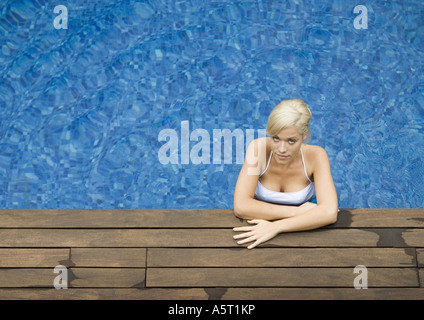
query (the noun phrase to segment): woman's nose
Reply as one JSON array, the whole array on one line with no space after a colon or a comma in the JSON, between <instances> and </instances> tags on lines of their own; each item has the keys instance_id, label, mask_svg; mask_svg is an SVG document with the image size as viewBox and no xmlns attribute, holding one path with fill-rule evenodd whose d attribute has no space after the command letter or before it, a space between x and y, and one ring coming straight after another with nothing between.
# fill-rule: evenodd
<instances>
[{"instance_id":1,"label":"woman's nose","mask_svg":"<svg viewBox=\"0 0 424 320\"><path fill-rule=\"evenodd\" d=\"M286 151L286 147L284 142L281 142L279 145L278 150L280 154L282 154Z\"/></svg>"}]
</instances>

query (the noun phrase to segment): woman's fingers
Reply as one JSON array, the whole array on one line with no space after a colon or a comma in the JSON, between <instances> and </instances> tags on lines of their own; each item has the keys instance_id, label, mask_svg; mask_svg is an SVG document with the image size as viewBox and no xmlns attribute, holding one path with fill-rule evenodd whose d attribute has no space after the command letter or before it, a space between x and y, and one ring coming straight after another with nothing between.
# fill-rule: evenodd
<instances>
[{"instance_id":1,"label":"woman's fingers","mask_svg":"<svg viewBox=\"0 0 424 320\"><path fill-rule=\"evenodd\" d=\"M251 220L246 221L250 224L257 224L265 220L259 219L254 219L252 220Z\"/></svg>"},{"instance_id":2,"label":"woman's fingers","mask_svg":"<svg viewBox=\"0 0 424 320\"><path fill-rule=\"evenodd\" d=\"M245 239L237 241L238 244L243 244L248 242L257 241L249 247L253 247L252 248L258 244L258 242L255 235L254 234L253 230L255 226L246 226L242 227L239 227L233 228L233 231L248 231L243 233L236 235L233 236L234 239L240 239L245 238ZM256 225L263 221L265 221L261 219L255 219L246 221L250 224L254 224Z\"/></svg>"},{"instance_id":3,"label":"woman's fingers","mask_svg":"<svg viewBox=\"0 0 424 320\"><path fill-rule=\"evenodd\" d=\"M243 239L236 242L239 244L244 244L250 242L254 242L246 248L251 249L255 247L264 241L262 236L258 235L256 231L255 231L258 226L256 225L262 224L260 223L265 222L265 220L261 219L255 219L246 221L250 224L254 224L254 226L250 226L238 227L232 229L235 231L244 231L246 232L236 235L233 236L234 239ZM260 236L259 240L258 236Z\"/></svg>"},{"instance_id":4,"label":"woman's fingers","mask_svg":"<svg viewBox=\"0 0 424 320\"><path fill-rule=\"evenodd\" d=\"M236 235L233 236L234 239L238 239L247 237L252 236L252 232L247 232L245 233L244 233Z\"/></svg>"},{"instance_id":5,"label":"woman's fingers","mask_svg":"<svg viewBox=\"0 0 424 320\"><path fill-rule=\"evenodd\" d=\"M249 227L240 227L232 229L235 231L244 231L246 232L233 236L234 239L242 239L236 242L239 244L244 244L249 242L253 242L246 248L251 249L257 246L262 243L267 241L274 237L278 234L278 230L273 222L268 221L260 219L254 219L247 222L250 224L256 224Z\"/></svg>"},{"instance_id":6,"label":"woman's fingers","mask_svg":"<svg viewBox=\"0 0 424 320\"><path fill-rule=\"evenodd\" d=\"M255 247L261 243L259 240L256 240L255 242L247 247L249 249L251 249Z\"/></svg>"},{"instance_id":7,"label":"woman's fingers","mask_svg":"<svg viewBox=\"0 0 424 320\"><path fill-rule=\"evenodd\" d=\"M237 227L233 228L233 231L250 231L252 230L254 226L244 226L242 227ZM257 224L265 220L259 219L254 219L252 220L251 220L246 221L250 224Z\"/></svg>"},{"instance_id":8,"label":"woman's fingers","mask_svg":"<svg viewBox=\"0 0 424 320\"><path fill-rule=\"evenodd\" d=\"M233 228L233 231L251 231L253 227L249 226L244 226L246 227L237 227Z\"/></svg>"},{"instance_id":9,"label":"woman's fingers","mask_svg":"<svg viewBox=\"0 0 424 320\"><path fill-rule=\"evenodd\" d=\"M253 241L256 239L254 238L256 237L252 236L250 237L249 237L243 240L241 240L236 243L241 244L242 244Z\"/></svg>"},{"instance_id":10,"label":"woman's fingers","mask_svg":"<svg viewBox=\"0 0 424 320\"><path fill-rule=\"evenodd\" d=\"M252 230L253 226L244 226L242 227L237 227L233 228L233 231L248 231ZM259 219L254 219L252 220L251 220L246 221L250 224L257 224L265 220Z\"/></svg>"}]
</instances>

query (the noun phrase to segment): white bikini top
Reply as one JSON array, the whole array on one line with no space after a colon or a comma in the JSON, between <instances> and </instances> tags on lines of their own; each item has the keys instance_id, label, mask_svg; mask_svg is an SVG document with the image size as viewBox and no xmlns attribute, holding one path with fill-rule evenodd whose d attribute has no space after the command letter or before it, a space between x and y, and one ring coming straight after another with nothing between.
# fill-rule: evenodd
<instances>
[{"instance_id":1,"label":"white bikini top","mask_svg":"<svg viewBox=\"0 0 424 320\"><path fill-rule=\"evenodd\" d=\"M289 205L299 205L311 200L315 192L315 186L313 182L308 178L303 155L301 147L301 156L305 174L310 183L310 184L303 189L299 191L295 192L278 192L270 190L266 188L261 184L259 180L257 186L255 193L256 197L260 200L273 203ZM261 177L265 173L269 166L272 156L272 150L271 152L266 169L261 173L259 177Z\"/></svg>"}]
</instances>

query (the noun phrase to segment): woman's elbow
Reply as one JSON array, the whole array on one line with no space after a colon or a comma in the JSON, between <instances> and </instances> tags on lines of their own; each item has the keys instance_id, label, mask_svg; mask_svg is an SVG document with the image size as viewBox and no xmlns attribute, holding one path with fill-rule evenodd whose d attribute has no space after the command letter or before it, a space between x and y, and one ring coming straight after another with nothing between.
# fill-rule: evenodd
<instances>
[{"instance_id":1,"label":"woman's elbow","mask_svg":"<svg viewBox=\"0 0 424 320\"><path fill-rule=\"evenodd\" d=\"M327 204L322 204L317 206L320 208L320 212L321 222L322 226L325 226L333 224L337 222L338 215L339 209L333 205Z\"/></svg>"},{"instance_id":2,"label":"woman's elbow","mask_svg":"<svg viewBox=\"0 0 424 320\"><path fill-rule=\"evenodd\" d=\"M239 218L244 218L244 210L242 206L238 205L234 205L234 215Z\"/></svg>"},{"instance_id":3,"label":"woman's elbow","mask_svg":"<svg viewBox=\"0 0 424 320\"><path fill-rule=\"evenodd\" d=\"M338 215L339 209L337 208L333 208L329 210L328 209L327 215L328 225L331 224L333 224L337 222Z\"/></svg>"},{"instance_id":4,"label":"woman's elbow","mask_svg":"<svg viewBox=\"0 0 424 320\"><path fill-rule=\"evenodd\" d=\"M247 218L247 208L245 204L243 204L243 201L235 201L234 204L234 215L239 218L243 219Z\"/></svg>"}]
</instances>

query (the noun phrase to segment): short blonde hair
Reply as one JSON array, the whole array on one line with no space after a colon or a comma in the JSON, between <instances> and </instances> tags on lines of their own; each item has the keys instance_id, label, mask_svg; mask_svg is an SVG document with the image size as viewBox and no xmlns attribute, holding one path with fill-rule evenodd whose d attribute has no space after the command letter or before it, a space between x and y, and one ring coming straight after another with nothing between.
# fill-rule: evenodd
<instances>
[{"instance_id":1,"label":"short blonde hair","mask_svg":"<svg viewBox=\"0 0 424 320\"><path fill-rule=\"evenodd\" d=\"M278 135L279 132L284 129L291 126L296 126L303 135L307 134L309 138L309 122L312 116L311 112L307 106L305 102L299 99L292 99L288 100L283 100L274 108L269 116L267 124L266 131L268 135L273 136Z\"/></svg>"}]
</instances>

